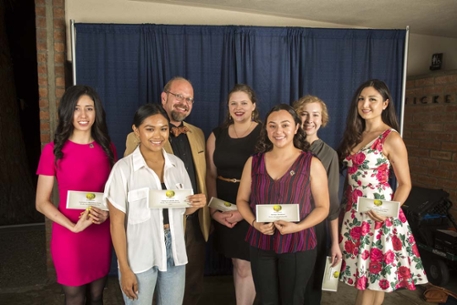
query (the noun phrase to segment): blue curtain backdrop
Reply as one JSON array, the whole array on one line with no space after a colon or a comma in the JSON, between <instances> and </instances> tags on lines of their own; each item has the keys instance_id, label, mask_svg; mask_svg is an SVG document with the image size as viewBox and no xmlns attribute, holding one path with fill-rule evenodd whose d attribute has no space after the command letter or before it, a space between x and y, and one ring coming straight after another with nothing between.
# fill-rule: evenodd
<instances>
[{"instance_id":1,"label":"blue curtain backdrop","mask_svg":"<svg viewBox=\"0 0 457 305\"><path fill-rule=\"evenodd\" d=\"M330 117L330 123L319 131L319 137L336 149L343 132L347 113L353 93L361 83L371 78L377 78L386 82L391 90L397 113L400 114L405 41L406 30L319 29L315 28L231 26L189 26L144 24L138 25L104 24L90 24L76 23L76 66L77 84L84 84L94 87L100 95L107 115L109 132L120 156L124 153L126 135L131 131L132 119L137 108L144 103L159 102L163 86L171 78L178 75L189 79L194 86L195 102L192 112L187 121L203 129L207 137L223 120L226 114L226 95L236 83L246 83L256 91L259 101L258 106L262 119L272 106L279 103L291 103L306 94L316 95L326 102ZM208 267L208 260L206 274L227 273L229 267L214 262Z\"/></svg>"},{"instance_id":2,"label":"blue curtain backdrop","mask_svg":"<svg viewBox=\"0 0 457 305\"><path fill-rule=\"evenodd\" d=\"M262 118L273 105L280 103L290 103L306 94L318 95L329 107L330 121L328 126L320 130L320 137L330 145L336 148L341 138L350 101L357 86L369 78L378 78L385 81L391 90L399 114L400 108L406 30L317 29L313 28L278 27L218 26L204 26L93 24L76 23L76 67L77 83L93 86L100 95L107 113L109 132L121 156L125 148L125 137L130 132L133 115L139 106L148 102L160 102L160 94L165 83L171 78L178 75L188 78L193 84L195 95L195 105L187 121L202 128L207 136L223 119L226 114L226 96L235 83L246 83L254 88L259 98L259 107Z\"/></svg>"}]
</instances>

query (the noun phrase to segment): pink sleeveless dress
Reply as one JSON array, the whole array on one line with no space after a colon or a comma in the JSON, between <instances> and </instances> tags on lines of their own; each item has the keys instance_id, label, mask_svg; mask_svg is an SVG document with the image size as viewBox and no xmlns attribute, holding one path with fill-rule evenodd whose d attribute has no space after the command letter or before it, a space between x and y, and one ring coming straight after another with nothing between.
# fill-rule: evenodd
<instances>
[{"instance_id":1,"label":"pink sleeveless dress","mask_svg":"<svg viewBox=\"0 0 457 305\"><path fill-rule=\"evenodd\" d=\"M100 225L93 224L80 233L73 233L57 223L53 223L50 249L57 275L57 282L62 285L73 286L84 285L107 275L109 271L111 254L110 226L109 219ZM90 144L78 144L67 140L63 147L63 159L59 160L57 167L54 161L55 157L53 151L55 143L48 143L43 149L37 171L37 175L55 176L57 180L59 195L58 209L73 222L76 223L82 210L71 210L66 208L67 190L102 192L111 169L108 158L101 146L94 142Z\"/></svg>"}]
</instances>

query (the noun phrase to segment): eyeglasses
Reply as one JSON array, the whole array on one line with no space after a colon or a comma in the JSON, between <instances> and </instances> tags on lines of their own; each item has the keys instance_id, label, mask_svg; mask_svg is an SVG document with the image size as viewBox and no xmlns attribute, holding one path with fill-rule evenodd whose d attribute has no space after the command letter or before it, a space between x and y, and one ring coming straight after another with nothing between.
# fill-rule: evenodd
<instances>
[{"instance_id":1,"label":"eyeglasses","mask_svg":"<svg viewBox=\"0 0 457 305\"><path fill-rule=\"evenodd\" d=\"M184 101L190 104L193 104L194 103L194 99L192 98L186 98L182 95L180 94L176 94L169 91L165 91L170 94L171 94L176 97L179 101L183 102Z\"/></svg>"}]
</instances>

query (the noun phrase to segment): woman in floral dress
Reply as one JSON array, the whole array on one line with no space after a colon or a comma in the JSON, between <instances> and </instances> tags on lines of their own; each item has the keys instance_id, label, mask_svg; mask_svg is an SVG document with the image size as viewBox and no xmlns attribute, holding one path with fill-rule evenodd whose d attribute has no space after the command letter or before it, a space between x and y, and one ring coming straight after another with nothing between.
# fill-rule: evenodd
<instances>
[{"instance_id":1,"label":"woman in floral dress","mask_svg":"<svg viewBox=\"0 0 457 305\"><path fill-rule=\"evenodd\" d=\"M358 289L356 304L382 304L385 292L390 292L400 288L415 289L416 284L425 284L427 280L417 247L409 225L401 209L398 217L383 217L372 211L361 213L357 212L357 197L399 201L402 205L407 198L411 189L411 182L406 147L398 131L398 124L389 90L385 83L379 80L369 80L361 85L355 93L349 112L343 139L338 151L340 160L347 169L347 185L345 193L347 204L341 230L340 245L343 256L343 263L341 271L341 280L349 285L354 286ZM389 174L391 166L398 182L395 194L389 184Z\"/></svg>"}]
</instances>

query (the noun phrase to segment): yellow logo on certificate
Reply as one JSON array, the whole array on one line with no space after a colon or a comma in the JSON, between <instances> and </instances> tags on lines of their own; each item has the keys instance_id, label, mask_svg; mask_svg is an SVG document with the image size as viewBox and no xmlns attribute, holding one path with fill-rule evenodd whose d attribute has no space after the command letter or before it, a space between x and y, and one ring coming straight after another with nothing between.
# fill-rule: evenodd
<instances>
[{"instance_id":1,"label":"yellow logo on certificate","mask_svg":"<svg viewBox=\"0 0 457 305\"><path fill-rule=\"evenodd\" d=\"M94 200L96 197L97 196L93 193L87 193L86 196L87 199L90 200Z\"/></svg>"},{"instance_id":2,"label":"yellow logo on certificate","mask_svg":"<svg viewBox=\"0 0 457 305\"><path fill-rule=\"evenodd\" d=\"M274 205L273 208L274 211L278 212L282 209L281 205Z\"/></svg>"},{"instance_id":3,"label":"yellow logo on certificate","mask_svg":"<svg viewBox=\"0 0 457 305\"><path fill-rule=\"evenodd\" d=\"M373 203L375 204L373 205L380 206L384 203L380 200L378 199L375 199Z\"/></svg>"},{"instance_id":4,"label":"yellow logo on certificate","mask_svg":"<svg viewBox=\"0 0 457 305\"><path fill-rule=\"evenodd\" d=\"M167 192L166 190L166 194L165 192L166 197L171 198L175 196L175 192L172 190L168 190Z\"/></svg>"},{"instance_id":5,"label":"yellow logo on certificate","mask_svg":"<svg viewBox=\"0 0 457 305\"><path fill-rule=\"evenodd\" d=\"M222 203L227 207L230 207L231 205L231 203L227 202Z\"/></svg>"},{"instance_id":6,"label":"yellow logo on certificate","mask_svg":"<svg viewBox=\"0 0 457 305\"><path fill-rule=\"evenodd\" d=\"M335 271L333 274L334 279L335 278L339 278L340 272L339 271Z\"/></svg>"}]
</instances>

